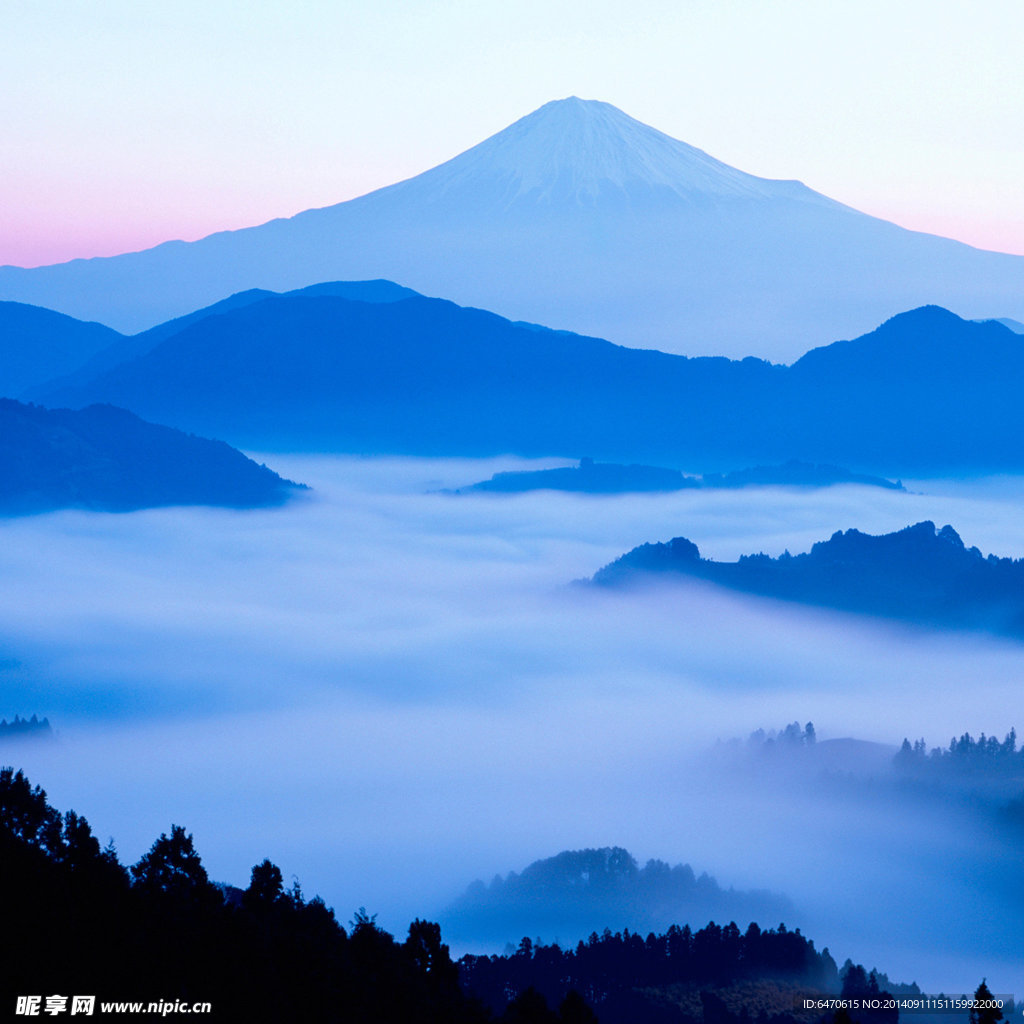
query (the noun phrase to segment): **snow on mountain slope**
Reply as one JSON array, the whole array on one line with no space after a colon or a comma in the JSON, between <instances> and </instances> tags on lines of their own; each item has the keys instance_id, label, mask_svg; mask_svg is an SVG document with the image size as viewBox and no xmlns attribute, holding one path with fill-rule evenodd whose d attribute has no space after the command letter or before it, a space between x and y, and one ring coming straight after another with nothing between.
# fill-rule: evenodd
<instances>
[{"instance_id":1,"label":"snow on mountain slope","mask_svg":"<svg viewBox=\"0 0 1024 1024\"><path fill-rule=\"evenodd\" d=\"M548 205L558 202L592 204L617 193L627 197L649 190L664 190L688 201L727 198L763 199L798 198L811 202L832 203L798 182L765 180L730 167L707 154L629 117L611 104L571 97L560 101L552 101L464 153L390 190L392 195L413 191L426 201L451 194L465 198L467 194L494 192L497 185L505 206L526 200Z\"/></svg>"}]
</instances>

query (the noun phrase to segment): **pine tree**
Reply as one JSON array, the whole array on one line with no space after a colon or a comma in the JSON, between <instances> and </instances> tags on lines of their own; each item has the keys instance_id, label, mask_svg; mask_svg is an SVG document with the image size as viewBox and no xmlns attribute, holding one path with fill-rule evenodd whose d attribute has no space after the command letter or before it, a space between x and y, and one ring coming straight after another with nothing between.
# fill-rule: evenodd
<instances>
[{"instance_id":1,"label":"pine tree","mask_svg":"<svg viewBox=\"0 0 1024 1024\"><path fill-rule=\"evenodd\" d=\"M969 1024L997 1024L1004 1019L1002 1010L995 1006L993 996L986 983L985 978L974 993L974 1002L981 1005L973 1007L969 1010Z\"/></svg>"}]
</instances>

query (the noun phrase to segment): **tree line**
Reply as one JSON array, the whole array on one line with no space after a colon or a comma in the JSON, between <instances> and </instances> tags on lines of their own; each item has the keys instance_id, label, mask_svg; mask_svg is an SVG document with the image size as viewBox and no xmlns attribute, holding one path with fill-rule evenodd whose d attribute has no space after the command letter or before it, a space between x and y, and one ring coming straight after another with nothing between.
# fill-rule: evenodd
<instances>
[{"instance_id":1,"label":"tree line","mask_svg":"<svg viewBox=\"0 0 1024 1024\"><path fill-rule=\"evenodd\" d=\"M395 939L361 908L346 929L319 897L307 899L297 881L287 888L280 868L267 859L254 866L246 890L211 882L187 829L173 824L134 865L123 866L112 843L102 848L86 819L71 809L63 814L48 804L46 792L10 767L0 769L0 896L4 927L0 931L0 1004L13 1008L18 996L93 995L102 1000L150 1002L159 999L212 1003L214 1019L258 1021L302 1020L362 1024L620 1024L641 1019L647 1024L744 1024L748 1017L730 1013L717 991L741 981L779 979L824 992L880 992L878 976L848 962L840 972L827 949L820 951L797 930L710 925L696 931L674 925L661 935L605 931L570 950L525 939L507 956L466 956L454 963L437 923L414 919L403 942ZM700 993L699 1014L690 1017L663 994L681 985ZM797 1019L783 1013L759 1024L797 1024ZM861 1017L861 1024L895 1024L895 1017ZM846 1024L824 1013L819 1024Z\"/></svg>"},{"instance_id":2,"label":"tree line","mask_svg":"<svg viewBox=\"0 0 1024 1024\"><path fill-rule=\"evenodd\" d=\"M298 882L286 889L280 868L266 860L255 866L245 891L212 884L188 832L175 824L134 866L122 866L112 845L102 849L86 820L72 810L63 815L48 804L45 791L9 767L0 769L0 863L4 928L0 929L0 992L10 1013L18 995L80 994L127 1001L167 998L212 1003L214 1019L261 1021L301 1020L419 1024L483 1024L489 1012L462 993L458 973L436 923L414 920L403 943L396 940L363 911L344 929L321 899L304 897Z\"/></svg>"}]
</instances>

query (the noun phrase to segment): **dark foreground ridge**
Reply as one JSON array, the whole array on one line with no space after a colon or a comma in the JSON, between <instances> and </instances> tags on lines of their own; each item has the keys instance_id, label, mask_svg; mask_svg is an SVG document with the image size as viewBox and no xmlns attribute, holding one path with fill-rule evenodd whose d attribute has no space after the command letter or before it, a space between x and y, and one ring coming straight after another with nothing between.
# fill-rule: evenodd
<instances>
[{"instance_id":1,"label":"dark foreground ridge","mask_svg":"<svg viewBox=\"0 0 1024 1024\"><path fill-rule=\"evenodd\" d=\"M733 922L723 927L712 922L698 930L673 925L664 934L603 931L569 949L522 940L517 949L502 956L464 956L460 962L463 986L490 1007L506 1010L506 1020L553 1021L550 1017L513 1015L517 1006L543 1000L564 1007L574 993L580 993L604 1024L748 1024L754 1019L772 1024L840 1023L844 1018L797 1008L809 993L834 993L849 999L879 998L883 990L890 994L919 994L916 984L891 986L886 976L847 961L840 971L827 948L817 951L813 941L781 924L775 929L762 929L754 922L743 932ZM896 1010L854 1011L853 1018L868 1024L897 1024Z\"/></svg>"},{"instance_id":2,"label":"dark foreground ridge","mask_svg":"<svg viewBox=\"0 0 1024 1024\"><path fill-rule=\"evenodd\" d=\"M856 484L894 490L904 490L901 482L894 482L880 477L855 473L837 466L813 464L792 460L780 465L752 467L723 474L687 475L676 469L633 464L602 463L583 457L576 466L536 470L498 472L488 479L457 490L452 493L478 492L517 493L538 490L552 490L596 494L651 492L668 492L687 489L737 489L756 486L780 486L813 488L844 484Z\"/></svg>"},{"instance_id":3,"label":"dark foreground ridge","mask_svg":"<svg viewBox=\"0 0 1024 1024\"><path fill-rule=\"evenodd\" d=\"M269 506L284 503L299 487L222 442L199 437L144 421L128 411L110 406L94 405L79 411L45 408L0 398L0 515L24 514L70 508L104 511L124 511L171 505L207 505L243 508Z\"/></svg>"},{"instance_id":4,"label":"dark foreground ridge","mask_svg":"<svg viewBox=\"0 0 1024 1024\"><path fill-rule=\"evenodd\" d=\"M55 994L95 996L94 1020L117 1019L110 1002L152 1001L205 1006L203 1020L344 1022L348 1024L571 1024L629 1024L740 1024L768 1005L772 1024L896 1024L896 1012L864 1012L838 1019L828 1012L796 1012L797 995L879 996L887 979L848 961L840 972L830 954L794 930L709 924L697 931L673 925L665 934L596 933L570 951L525 940L507 956L467 956L455 964L435 922L414 920L405 941L398 942L361 909L346 930L320 898L306 900L297 881L285 890L282 871L267 859L255 866L245 891L210 881L190 833L174 824L130 870L120 863L112 844L101 848L85 818L72 811L60 814L20 771L0 768L0 879L5 921L0 933L0 1004L13 1009L17 999Z\"/></svg>"},{"instance_id":5,"label":"dark foreground ridge","mask_svg":"<svg viewBox=\"0 0 1024 1024\"><path fill-rule=\"evenodd\" d=\"M605 586L639 581L660 574L680 574L758 595L941 626L984 629L1024 637L1024 561L983 555L976 547L967 548L951 525L938 530L932 522L926 521L886 535L871 536L854 529L836 532L829 540L814 544L810 552L793 556L787 552L775 559L763 554L748 555L731 564L702 559L697 546L684 537L636 548L594 574L593 582Z\"/></svg>"}]
</instances>

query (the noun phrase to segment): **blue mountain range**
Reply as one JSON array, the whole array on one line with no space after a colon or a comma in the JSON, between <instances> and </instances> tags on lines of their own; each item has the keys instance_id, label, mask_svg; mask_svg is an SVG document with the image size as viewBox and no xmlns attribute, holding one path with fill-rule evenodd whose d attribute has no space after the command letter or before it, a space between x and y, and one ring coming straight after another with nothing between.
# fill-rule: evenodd
<instances>
[{"instance_id":1,"label":"blue mountain range","mask_svg":"<svg viewBox=\"0 0 1024 1024\"><path fill-rule=\"evenodd\" d=\"M88 357L101 370L92 377L84 366L69 367L64 382L39 383L26 394L47 406L118 405L150 420L258 450L298 450L445 455L589 456L597 460L722 472L789 461L846 466L853 472L888 476L1018 469L1024 466L1024 404L1018 400L1024 373L1023 338L998 322L971 322L933 305L898 315L864 337L812 349L789 367L752 358L688 357L616 346L606 341L510 321L491 313L376 285L390 301L364 301L345 296L341 284L285 297L250 293L123 343L138 346L126 361L116 362L111 349Z\"/></svg>"}]
</instances>

